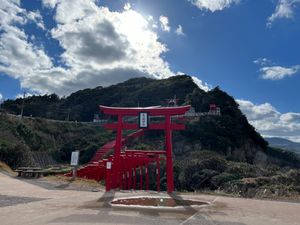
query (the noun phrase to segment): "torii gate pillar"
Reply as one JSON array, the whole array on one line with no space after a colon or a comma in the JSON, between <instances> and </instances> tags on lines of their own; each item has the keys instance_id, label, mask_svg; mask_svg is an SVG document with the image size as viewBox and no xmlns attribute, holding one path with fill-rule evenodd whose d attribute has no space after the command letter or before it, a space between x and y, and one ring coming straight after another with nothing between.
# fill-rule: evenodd
<instances>
[{"instance_id":1,"label":"torii gate pillar","mask_svg":"<svg viewBox=\"0 0 300 225\"><path fill-rule=\"evenodd\" d=\"M166 145L166 158L167 174L167 191L168 193L172 193L174 190L174 183L173 172L173 168L172 149L172 138L171 121L171 117L170 115L166 115L165 121L166 131L165 129Z\"/></svg>"},{"instance_id":2,"label":"torii gate pillar","mask_svg":"<svg viewBox=\"0 0 300 225\"><path fill-rule=\"evenodd\" d=\"M113 173L114 173L114 177L115 179L113 180L114 184L113 186L119 186L121 189L122 181L121 183L122 178L121 170L121 161L120 154L121 156L122 139L122 135L123 119L123 115L119 114L118 116L117 131L116 141L115 148L115 155L114 153L115 161L115 165Z\"/></svg>"}]
</instances>

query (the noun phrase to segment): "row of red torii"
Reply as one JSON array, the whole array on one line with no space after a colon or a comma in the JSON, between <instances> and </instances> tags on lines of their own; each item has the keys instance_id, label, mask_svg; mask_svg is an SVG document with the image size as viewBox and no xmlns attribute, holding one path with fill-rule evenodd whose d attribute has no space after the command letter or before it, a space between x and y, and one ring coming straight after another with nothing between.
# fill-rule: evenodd
<instances>
[{"instance_id":1,"label":"row of red torii","mask_svg":"<svg viewBox=\"0 0 300 225\"><path fill-rule=\"evenodd\" d=\"M137 176L139 173L139 180L140 190L143 186L143 178L142 174L144 170L146 190L149 190L149 174L148 165L151 163L156 163L156 173L157 191L160 191L160 161L166 159L167 192L170 193L174 191L173 163L172 152L172 130L184 130L186 125L173 122L171 117L183 115L190 109L190 105L187 106L173 107L154 107L134 108L114 107L100 106L100 110L106 115L117 116L117 122L105 124L104 127L107 129L111 129L116 130L116 134L114 154L106 160L106 174L105 179L106 187L106 191L110 191L112 189L136 189L137 181ZM143 131L148 129L153 130L165 130L165 150L128 150L122 151L122 144L124 140L123 135L122 137L123 130L138 130ZM124 117L129 117L127 116L138 117L138 123L130 123L124 122ZM164 121L157 123L150 123L149 117L164 117Z\"/></svg>"}]
</instances>

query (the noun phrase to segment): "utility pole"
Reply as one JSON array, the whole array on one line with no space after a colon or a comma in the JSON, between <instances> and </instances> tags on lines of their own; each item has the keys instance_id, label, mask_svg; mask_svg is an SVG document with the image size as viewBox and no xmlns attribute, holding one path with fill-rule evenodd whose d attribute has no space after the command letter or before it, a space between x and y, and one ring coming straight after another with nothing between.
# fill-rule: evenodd
<instances>
[{"instance_id":1,"label":"utility pole","mask_svg":"<svg viewBox=\"0 0 300 225\"><path fill-rule=\"evenodd\" d=\"M21 118L23 118L23 114L25 101L25 97L26 93L24 91L23 95L23 99L21 109Z\"/></svg>"}]
</instances>

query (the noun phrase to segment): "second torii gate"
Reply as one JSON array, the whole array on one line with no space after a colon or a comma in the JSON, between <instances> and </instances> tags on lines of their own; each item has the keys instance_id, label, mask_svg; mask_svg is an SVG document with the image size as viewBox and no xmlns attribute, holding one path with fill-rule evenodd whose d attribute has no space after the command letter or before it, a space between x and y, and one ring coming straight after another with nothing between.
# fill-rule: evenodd
<instances>
[{"instance_id":1,"label":"second torii gate","mask_svg":"<svg viewBox=\"0 0 300 225\"><path fill-rule=\"evenodd\" d=\"M100 110L105 114L110 115L117 116L117 123L110 123L103 125L108 129L114 129L117 131L115 149L113 158L109 163L111 168L106 168L111 170L107 175L111 177L106 177L106 181L110 187L106 189L121 187L122 189L123 183L122 183L124 171L124 167L121 161L127 158L135 156L135 162L139 163L143 160L148 160L159 161L159 154L165 153L166 157L167 191L169 193L174 192L173 162L172 157L172 130L181 130L185 129L185 124L172 123L172 116L182 115L190 109L189 104L188 106L174 107L154 107L134 108L114 107L100 106ZM121 154L122 142L123 141L122 134L123 128L125 130L136 130L140 129L165 130L165 144L166 148L164 152L158 151L138 151L138 156L134 150L129 151ZM122 119L126 116L138 117L138 123L127 123ZM151 123L149 119L151 117L164 117L165 121L158 123ZM149 157L150 154L157 154L154 158Z\"/></svg>"}]
</instances>

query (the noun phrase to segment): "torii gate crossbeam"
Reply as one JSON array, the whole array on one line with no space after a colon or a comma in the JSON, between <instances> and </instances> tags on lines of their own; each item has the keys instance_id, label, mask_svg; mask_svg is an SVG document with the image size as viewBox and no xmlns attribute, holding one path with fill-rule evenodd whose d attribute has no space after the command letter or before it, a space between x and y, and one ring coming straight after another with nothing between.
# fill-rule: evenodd
<instances>
[{"instance_id":1,"label":"torii gate crossbeam","mask_svg":"<svg viewBox=\"0 0 300 225\"><path fill-rule=\"evenodd\" d=\"M166 119L164 122L153 124L143 121L148 125L144 129L165 130L165 143L166 147L165 152L166 158L166 162L167 170L166 168L167 180L167 192L170 193L174 191L173 163L172 156L172 130L181 130L185 129L185 124L180 124L172 123L172 116L183 115L190 109L190 105L186 106L174 107L153 107L135 108L113 107L109 107L100 105L100 109L104 114L116 116L118 117L117 123L110 123L103 126L108 129L114 129L117 131L113 165L112 174L109 172L110 176L112 176L112 188L122 187L122 174L123 172L121 166L122 131L123 129L128 130L136 130L142 127L139 122L139 124L124 123L123 117L128 116L139 116L143 113L148 116L162 116ZM138 154L143 154L140 150ZM163 152L157 152L158 154L162 154ZM134 154L134 151L131 151L131 154ZM147 151L145 151L145 156L147 155ZM159 166L159 160L158 163Z\"/></svg>"}]
</instances>

